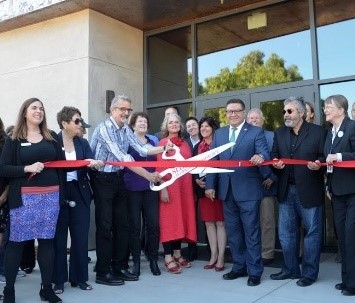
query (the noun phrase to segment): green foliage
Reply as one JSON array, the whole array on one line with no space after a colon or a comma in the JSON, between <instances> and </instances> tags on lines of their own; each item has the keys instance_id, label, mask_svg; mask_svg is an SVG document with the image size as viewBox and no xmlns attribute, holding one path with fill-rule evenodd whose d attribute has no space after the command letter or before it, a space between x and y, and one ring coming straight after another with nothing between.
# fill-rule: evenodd
<instances>
[{"instance_id":1,"label":"green foliage","mask_svg":"<svg viewBox=\"0 0 355 303\"><path fill-rule=\"evenodd\" d=\"M200 94L212 94L230 91L259 87L289 82L298 81L303 79L296 65L292 65L288 67L285 66L285 60L273 52L266 61L264 60L265 54L259 50L255 50L241 58L234 69L226 68L222 68L216 76L209 77L204 80L205 86L199 85L199 90ZM262 110L267 119L265 122L266 129L273 129L283 124L283 119L282 114L283 104L278 100L271 100L262 104ZM221 125L227 124L225 113L225 107L222 108L210 109L206 111L205 115L209 115L219 119Z\"/></svg>"}]
</instances>

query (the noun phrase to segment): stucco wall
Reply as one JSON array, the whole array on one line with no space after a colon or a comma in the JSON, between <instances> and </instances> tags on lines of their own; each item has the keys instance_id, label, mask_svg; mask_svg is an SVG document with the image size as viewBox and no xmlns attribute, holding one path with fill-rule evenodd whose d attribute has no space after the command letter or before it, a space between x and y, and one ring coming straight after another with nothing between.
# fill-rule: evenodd
<instances>
[{"instance_id":1,"label":"stucco wall","mask_svg":"<svg viewBox=\"0 0 355 303\"><path fill-rule=\"evenodd\" d=\"M143 32L106 16L91 10L90 12L89 33L89 94L90 122L95 125L100 122L105 114L105 110L106 90L113 90L116 96L123 94L129 96L133 102L132 106L136 110L142 110L143 106Z\"/></svg>"},{"instance_id":2,"label":"stucco wall","mask_svg":"<svg viewBox=\"0 0 355 303\"><path fill-rule=\"evenodd\" d=\"M37 97L43 101L46 109L49 127L58 131L55 115L65 105L73 105L81 109L84 117L88 116L88 40L89 32L88 21L89 11L84 11L0 34L0 48L1 52L0 69L0 90L1 104L6 104L6 107L1 106L0 115L6 126L15 123L16 116L19 108L23 101L31 97Z\"/></svg>"},{"instance_id":3,"label":"stucco wall","mask_svg":"<svg viewBox=\"0 0 355 303\"><path fill-rule=\"evenodd\" d=\"M117 94L126 94L134 100L134 108L138 110L143 107L143 33L139 30L133 28L106 16L91 10L83 11L0 34L0 96L1 104L7 104L0 107L0 115L6 126L14 123L19 108L23 101L31 97L37 97L43 101L46 109L49 127L58 131L55 115L65 105L72 105L78 107L81 111L83 116L94 126L106 117L105 108L105 102L106 90L113 90ZM94 131L92 127L88 135Z\"/></svg>"}]
</instances>

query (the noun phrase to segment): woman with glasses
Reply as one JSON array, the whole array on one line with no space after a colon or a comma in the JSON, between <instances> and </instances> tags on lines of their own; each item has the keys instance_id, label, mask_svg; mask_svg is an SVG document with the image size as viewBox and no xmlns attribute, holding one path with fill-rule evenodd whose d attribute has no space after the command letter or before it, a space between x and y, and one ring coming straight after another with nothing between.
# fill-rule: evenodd
<instances>
[{"instance_id":1,"label":"woman with glasses","mask_svg":"<svg viewBox=\"0 0 355 303\"><path fill-rule=\"evenodd\" d=\"M132 273L138 276L140 275L141 236L141 232L145 234L147 255L150 262L150 267L152 274L157 276L161 274L160 270L157 263L159 246L159 209L158 192L150 190L149 181L126 168L124 176L125 186L128 192L128 208L129 230L129 245L132 256L133 264ZM149 118L147 114L143 112L135 112L130 118L130 126L142 147L149 148L156 146L154 142L147 134L149 126ZM135 161L155 161L157 156L148 156L144 157L131 147L129 147L128 152ZM146 168L149 172L154 172L156 168ZM141 224L142 218L145 224L142 231Z\"/></svg>"},{"instance_id":2,"label":"woman with glasses","mask_svg":"<svg viewBox=\"0 0 355 303\"><path fill-rule=\"evenodd\" d=\"M8 203L10 211L10 231L9 240L5 254L5 271L6 285L4 289L4 303L15 303L15 291L14 286L22 255L23 248L25 241L38 238L38 262L41 273L42 284L39 294L41 299L53 303L63 302L54 294L51 283L53 271L54 251L53 241L59 210L60 202L63 198L63 191L61 171L56 169L48 169L43 166L45 162L63 159L63 154L56 134L47 128L46 116L43 104L38 98L32 98L25 101L21 106L12 136L6 139L0 161L0 176L8 178L9 182L9 188Z\"/></svg>"},{"instance_id":3,"label":"woman with glasses","mask_svg":"<svg viewBox=\"0 0 355 303\"><path fill-rule=\"evenodd\" d=\"M333 167L333 163L349 160L355 161L355 122L348 117L348 101L343 95L333 95L326 99L324 105L324 112L326 121L331 123L333 127L329 128L324 147L324 152L328 166L327 169L327 188L331 197L334 215L334 222L337 234L342 260L341 274L342 282L335 285L336 289L341 290L343 295L350 296L355 296L355 244L354 240L355 228L355 170L352 168L347 168Z\"/></svg>"},{"instance_id":4,"label":"woman with glasses","mask_svg":"<svg viewBox=\"0 0 355 303\"><path fill-rule=\"evenodd\" d=\"M90 205L92 198L92 191L89 183L88 168L84 167L79 169L67 172L64 180L65 190L64 202L61 204L54 242L55 246L55 265L53 277L54 287L55 293L60 294L64 292L64 282L70 281L72 287L78 287L83 290L91 290L92 286L87 283L88 279L88 235L90 219ZM66 160L75 160L92 159L93 155L87 140L81 137L82 130L82 122L81 113L77 108L65 106L57 115L57 121L61 131L58 135L59 139L59 143L63 148ZM67 251L67 247L68 230L69 228L71 239L69 273L68 276ZM90 160L89 167L96 168L102 164L101 161Z\"/></svg>"}]
</instances>

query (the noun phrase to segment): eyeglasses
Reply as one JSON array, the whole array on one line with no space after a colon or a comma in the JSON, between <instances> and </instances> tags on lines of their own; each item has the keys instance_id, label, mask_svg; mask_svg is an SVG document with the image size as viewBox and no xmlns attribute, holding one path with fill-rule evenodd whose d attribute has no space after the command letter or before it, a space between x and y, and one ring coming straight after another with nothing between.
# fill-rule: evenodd
<instances>
[{"instance_id":1,"label":"eyeglasses","mask_svg":"<svg viewBox=\"0 0 355 303\"><path fill-rule=\"evenodd\" d=\"M114 107L120 110L122 112L126 112L130 113L134 110L132 108L120 107Z\"/></svg>"},{"instance_id":2,"label":"eyeglasses","mask_svg":"<svg viewBox=\"0 0 355 303\"><path fill-rule=\"evenodd\" d=\"M244 111L244 109L241 109L237 110L226 110L227 115L238 114Z\"/></svg>"},{"instance_id":3,"label":"eyeglasses","mask_svg":"<svg viewBox=\"0 0 355 303\"><path fill-rule=\"evenodd\" d=\"M285 115L286 113L290 115L291 114L295 111L291 109L286 109L288 110L283 110L283 114Z\"/></svg>"},{"instance_id":4,"label":"eyeglasses","mask_svg":"<svg viewBox=\"0 0 355 303\"><path fill-rule=\"evenodd\" d=\"M331 110L337 108L334 106L330 106L328 105L323 107L323 111L327 110Z\"/></svg>"},{"instance_id":5,"label":"eyeglasses","mask_svg":"<svg viewBox=\"0 0 355 303\"><path fill-rule=\"evenodd\" d=\"M82 124L83 120L79 118L74 119L76 120L71 120L77 125Z\"/></svg>"}]
</instances>

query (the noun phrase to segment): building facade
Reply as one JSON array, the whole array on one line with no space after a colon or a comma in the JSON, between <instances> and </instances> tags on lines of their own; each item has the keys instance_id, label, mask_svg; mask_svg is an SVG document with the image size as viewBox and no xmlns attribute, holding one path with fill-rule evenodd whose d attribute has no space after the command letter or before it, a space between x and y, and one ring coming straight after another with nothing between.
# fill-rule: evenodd
<instances>
[{"instance_id":1,"label":"building facade","mask_svg":"<svg viewBox=\"0 0 355 303\"><path fill-rule=\"evenodd\" d=\"M265 114L268 128L272 129L282 124L282 100L290 96L302 96L314 105L317 123L323 123L322 100L332 94L344 94L350 102L355 101L355 62L352 52L355 46L355 2L346 0L199 0L191 1L107 0L78 1L48 0L0 0L0 75L1 107L0 115L6 125L13 124L20 104L27 98L37 97L44 101L49 119L49 125L56 130L55 115L63 105L73 105L79 108L86 120L95 125L107 116L107 107L113 95L125 94L132 98L134 110L146 109L152 118L152 133L158 130L166 106L177 106L183 118L193 114L199 118L206 114L214 115L223 121L223 107L228 99L237 97L245 101L247 108L260 107ZM331 246L335 244L329 204L326 209L325 232L325 245Z\"/></svg>"}]
</instances>

